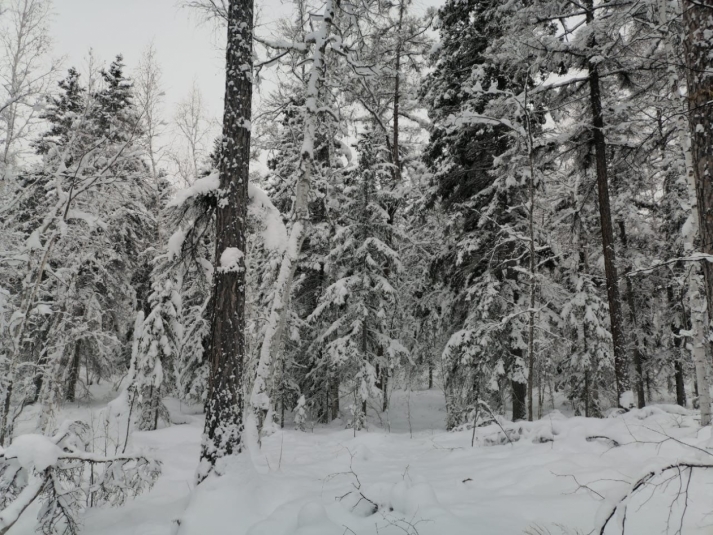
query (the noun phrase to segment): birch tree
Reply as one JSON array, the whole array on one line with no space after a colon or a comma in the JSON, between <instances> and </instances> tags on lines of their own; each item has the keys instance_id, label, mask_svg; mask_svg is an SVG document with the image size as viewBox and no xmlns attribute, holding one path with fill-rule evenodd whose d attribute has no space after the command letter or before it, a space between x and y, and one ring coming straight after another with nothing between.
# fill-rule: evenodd
<instances>
[{"instance_id":1,"label":"birch tree","mask_svg":"<svg viewBox=\"0 0 713 535\"><path fill-rule=\"evenodd\" d=\"M327 0L317 30L307 35L304 43L285 43L264 41L270 46L279 50L294 50L306 52L311 48L311 62L306 81L303 135L300 164L300 175L296 184L291 217L291 224L286 249L282 258L260 351L256 374L251 392L246 427L253 447L257 447L261 427L270 405L268 382L271 365L277 359L282 347L282 337L285 329L290 295L298 258L308 230L309 220L309 199L315 164L315 140L320 114L329 111L321 109L320 102L325 74L327 49L331 39L330 34L335 15L335 3L331 0Z\"/></svg>"},{"instance_id":2,"label":"birch tree","mask_svg":"<svg viewBox=\"0 0 713 535\"><path fill-rule=\"evenodd\" d=\"M50 58L51 42L49 35L49 22L52 5L50 0L12 0L5 11L0 11L0 45L2 49L0 61L0 162L4 167L16 163L16 156L23 150L22 143L27 142L37 121L37 110L58 72L59 62Z\"/></svg>"},{"instance_id":3,"label":"birch tree","mask_svg":"<svg viewBox=\"0 0 713 535\"><path fill-rule=\"evenodd\" d=\"M668 79L674 99L680 104L675 126L683 158L690 215L683 230L685 255L696 254L696 242L701 231L699 226L707 223L706 218L700 214L699 202L706 202L706 184L700 184L701 179L705 182L713 165L713 159L709 158L706 165L705 156L708 151L705 138L695 154L704 159L695 163L691 137L696 136L699 144L707 129L694 127L701 118L701 114L708 119L708 130L713 129L712 115L697 109L696 96L691 91L697 92L698 82L709 80L713 75L713 70L707 75L689 70L702 66L706 68L706 63L701 64L696 55L702 45L697 39L700 35L700 30L696 28L690 10L684 17L687 31L686 52L686 82L693 85L688 88L688 99L683 91L683 83L678 72L672 32L669 27L669 16L666 3L660 2L658 6L658 18L665 36L664 45L668 62ZM710 300L713 295L709 284L704 291L700 264L694 263L688 278L688 295L691 320L691 352L695 368L701 412L701 425L711 424L710 366L706 356L706 326L710 317ZM710 278L708 262L703 260L703 273ZM693 4L684 4L684 9L689 10L696 8ZM709 28L713 28L713 21L708 13ZM703 252L709 252L705 247L706 241L702 238ZM688 115L691 127L685 122ZM712 229L706 228L706 232L709 236ZM703 155L699 152L703 146Z\"/></svg>"}]
</instances>

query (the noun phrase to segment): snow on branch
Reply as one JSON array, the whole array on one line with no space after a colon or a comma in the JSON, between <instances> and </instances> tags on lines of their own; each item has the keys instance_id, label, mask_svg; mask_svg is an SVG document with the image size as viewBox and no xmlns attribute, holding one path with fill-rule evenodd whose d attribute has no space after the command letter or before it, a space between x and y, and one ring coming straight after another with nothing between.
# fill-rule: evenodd
<instances>
[{"instance_id":1,"label":"snow on branch","mask_svg":"<svg viewBox=\"0 0 713 535\"><path fill-rule=\"evenodd\" d=\"M282 219L282 215L274 205L265 191L253 183L248 183L248 194L250 201L249 214L257 220L262 227L261 234L266 248L272 251L281 252L285 251L287 240L287 231ZM220 185L218 172L214 171L209 176L199 179L191 186L178 192L172 200L168 203L168 207L180 207L192 198L218 194ZM178 229L169 240L169 259L177 256L186 237L187 229Z\"/></svg>"},{"instance_id":2,"label":"snow on branch","mask_svg":"<svg viewBox=\"0 0 713 535\"><path fill-rule=\"evenodd\" d=\"M281 213L274 205L265 191L253 183L249 183L248 188L248 195L250 199L249 214L259 221L263 227L261 232L265 248L269 250L281 253L286 249L287 243L287 230L284 224Z\"/></svg>"},{"instance_id":3,"label":"snow on branch","mask_svg":"<svg viewBox=\"0 0 713 535\"><path fill-rule=\"evenodd\" d=\"M86 451L88 426L80 422L69 422L53 437L36 434L19 435L7 449L0 449L0 535L5 535L31 504L38 500L42 503L37 519L38 531L45 535L65 534L74 535L78 533L81 513L86 507L107 504L114 506L122 505L127 497L134 497L152 486L161 472L161 466L159 462L141 454L101 455Z\"/></svg>"},{"instance_id":4,"label":"snow on branch","mask_svg":"<svg viewBox=\"0 0 713 535\"><path fill-rule=\"evenodd\" d=\"M167 205L167 207L180 207L187 201L192 198L202 196L214 194L219 188L220 184L218 171L214 171L210 175L196 180L194 184L188 188L178 191L175 196Z\"/></svg>"}]
</instances>

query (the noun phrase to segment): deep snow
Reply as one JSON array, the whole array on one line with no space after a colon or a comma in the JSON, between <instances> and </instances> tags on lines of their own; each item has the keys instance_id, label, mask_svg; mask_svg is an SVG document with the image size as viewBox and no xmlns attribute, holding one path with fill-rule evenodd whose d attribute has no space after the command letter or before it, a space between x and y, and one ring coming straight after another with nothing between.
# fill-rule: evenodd
<instances>
[{"instance_id":1,"label":"deep snow","mask_svg":"<svg viewBox=\"0 0 713 535\"><path fill-rule=\"evenodd\" d=\"M345 534L416 535L512 535L526 533L589 533L616 497L623 495L633 481L647 471L681 459L713 464L713 457L704 450L710 439L710 428L700 430L694 412L669 405L656 406L605 419L566 417L556 410L535 423L501 423L513 443L507 442L500 427L493 424L476 429L475 447L471 447L472 429L450 432L444 431L445 412L442 391L394 392L389 413L377 416L371 409L370 430L354 433L339 422L301 432L292 429L278 430L264 439L257 464L246 453L231 460L222 477L211 477L196 489L193 478L198 461L202 416L171 401L173 420L185 423L133 436L134 446L152 450L163 463L164 472L152 491L117 509L91 509L85 516L84 533L95 535L339 535ZM673 501L677 492L686 487L687 473L652 493L650 488L633 499L627 511L626 533L637 535L666 533L677 534L684 500ZM683 535L713 534L713 470L697 470L691 478ZM16 535L32 533L30 512L10 533ZM620 533L614 523L606 533Z\"/></svg>"}]
</instances>

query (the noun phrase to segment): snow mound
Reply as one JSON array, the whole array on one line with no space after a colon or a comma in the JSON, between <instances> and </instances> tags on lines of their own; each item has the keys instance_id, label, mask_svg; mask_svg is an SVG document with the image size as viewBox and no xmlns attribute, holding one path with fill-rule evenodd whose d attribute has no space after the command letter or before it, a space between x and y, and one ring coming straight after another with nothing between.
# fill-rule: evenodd
<instances>
[{"instance_id":1,"label":"snow mound","mask_svg":"<svg viewBox=\"0 0 713 535\"><path fill-rule=\"evenodd\" d=\"M62 452L60 448L49 438L45 436L37 434L27 434L18 436L4 452L5 459L16 459L22 468L24 468L30 472L33 470L40 472L56 464Z\"/></svg>"}]
</instances>

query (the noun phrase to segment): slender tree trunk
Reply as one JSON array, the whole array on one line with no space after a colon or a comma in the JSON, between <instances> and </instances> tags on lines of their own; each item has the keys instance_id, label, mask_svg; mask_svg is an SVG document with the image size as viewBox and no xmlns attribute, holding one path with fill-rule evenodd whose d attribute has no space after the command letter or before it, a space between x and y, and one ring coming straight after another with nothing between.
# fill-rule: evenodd
<instances>
[{"instance_id":1,"label":"slender tree trunk","mask_svg":"<svg viewBox=\"0 0 713 535\"><path fill-rule=\"evenodd\" d=\"M713 70L710 60L710 44L707 34L713 31L713 0L683 0L685 35L684 41L688 91L688 111L691 135L690 147L702 253L713 254L713 106L711 102L713 95ZM704 342L709 332L710 328L703 319L706 309L709 322L713 315L713 265L707 261L701 263L704 277L706 300L697 289L697 276L692 273L690 280L694 287L691 298L691 310L695 340L693 344L694 360L698 381L699 404L701 412L701 426L711 424L711 401L710 397L709 366Z\"/></svg>"},{"instance_id":2,"label":"slender tree trunk","mask_svg":"<svg viewBox=\"0 0 713 535\"><path fill-rule=\"evenodd\" d=\"M401 180L401 167L399 149L399 117L400 95L400 72L402 49L403 43L401 34L403 23L403 19L405 8L405 0L399 0L399 15L397 27L397 42L395 62L394 102L393 107L393 131L392 154L392 161L394 165L394 177L397 182Z\"/></svg>"},{"instance_id":3,"label":"slender tree trunk","mask_svg":"<svg viewBox=\"0 0 713 535\"><path fill-rule=\"evenodd\" d=\"M682 354L681 349L682 343L682 339L680 335L681 327L675 324L671 324L671 332L673 336L673 345L677 353L676 359L674 362L674 377L676 393L676 401L678 405L685 407L687 402L685 388L685 380L684 367L680 359ZM670 285L667 289L667 306L672 307L675 303L673 289ZM681 316L685 318L685 309L683 299L681 299Z\"/></svg>"},{"instance_id":4,"label":"slender tree trunk","mask_svg":"<svg viewBox=\"0 0 713 535\"><path fill-rule=\"evenodd\" d=\"M592 131L595 153L599 208L607 293L610 318L610 325L613 343L615 377L617 397L617 406L621 405L621 396L625 388L626 366L621 299L619 290L611 212L608 179L608 172L600 80L597 62L589 60L588 65L588 78L592 119ZM594 9L593 0L587 0L585 5L587 9L586 20L589 25L594 21ZM590 46L596 46L593 34L590 40Z\"/></svg>"},{"instance_id":5,"label":"slender tree trunk","mask_svg":"<svg viewBox=\"0 0 713 535\"><path fill-rule=\"evenodd\" d=\"M319 111L318 100L324 80L326 65L325 56L330 37L330 32L334 16L334 0L327 0L320 28L317 32L312 57L312 64L308 75L305 108L304 138L301 153L301 174L296 186L292 225L276 282L272 305L261 347L257 370L250 397L246 424L249 439L253 448L259 448L259 435L270 404L267 385L271 364L280 352L287 319L288 305L298 258L305 238L309 221L309 199L315 156L314 152Z\"/></svg>"},{"instance_id":6,"label":"slender tree trunk","mask_svg":"<svg viewBox=\"0 0 713 535\"><path fill-rule=\"evenodd\" d=\"M533 399L535 364L534 329L535 321L536 281L535 237L534 230L535 186L534 143L530 113L528 108L529 104L526 83L525 90L525 115L527 130L527 145L530 176L529 183L529 212L528 216L529 236L529 258L530 292L528 319L528 380L527 384L528 420L534 421L534 403Z\"/></svg>"},{"instance_id":7,"label":"slender tree trunk","mask_svg":"<svg viewBox=\"0 0 713 535\"><path fill-rule=\"evenodd\" d=\"M633 354L635 373L635 388L637 399L637 407L642 409L645 405L644 378L642 357L638 341L635 333L633 333ZM636 319L634 293L633 288L633 282L630 277L627 281L627 300L630 312L630 321L631 325L634 330L638 328Z\"/></svg>"},{"instance_id":8,"label":"slender tree trunk","mask_svg":"<svg viewBox=\"0 0 713 535\"><path fill-rule=\"evenodd\" d=\"M638 328L635 309L635 298L633 286L633 281L631 277L626 277L626 298L629 309L629 318L631 333L632 350L635 376L634 381L634 387L637 398L637 407L642 409L645 405L644 380L642 357L636 332ZM619 223L622 246L624 253L628 250L628 241L625 224L620 219Z\"/></svg>"},{"instance_id":9,"label":"slender tree trunk","mask_svg":"<svg viewBox=\"0 0 713 535\"><path fill-rule=\"evenodd\" d=\"M685 380L684 376L683 367L680 361L678 360L674 361L675 376L676 401L679 406L685 407L686 405Z\"/></svg>"},{"instance_id":10,"label":"slender tree trunk","mask_svg":"<svg viewBox=\"0 0 713 535\"><path fill-rule=\"evenodd\" d=\"M526 399L527 393L527 384L519 382L515 380L511 380L512 400L512 420L515 421L526 419L527 407Z\"/></svg>"},{"instance_id":11,"label":"slender tree trunk","mask_svg":"<svg viewBox=\"0 0 713 535\"><path fill-rule=\"evenodd\" d=\"M228 14L225 93L223 127L223 147L220 164L220 188L223 196L217 208L216 227L215 271L213 284L211 334L208 355L210 369L209 390L206 405L206 416L201 455L202 468L198 475L199 482L215 469L216 462L223 457L239 453L242 448L243 416L243 385L245 350L245 227L247 220L253 56L252 52L253 0L230 0ZM222 256L230 249L235 262L222 262Z\"/></svg>"},{"instance_id":12,"label":"slender tree trunk","mask_svg":"<svg viewBox=\"0 0 713 535\"><path fill-rule=\"evenodd\" d=\"M336 370L333 374L332 380L330 384L331 394L331 421L339 417L340 404L339 395L339 379Z\"/></svg>"},{"instance_id":13,"label":"slender tree trunk","mask_svg":"<svg viewBox=\"0 0 713 535\"><path fill-rule=\"evenodd\" d=\"M76 400L76 387L79 376L80 350L81 346L81 339L76 341L68 375L67 378L65 397L66 401L73 402Z\"/></svg>"}]
</instances>

